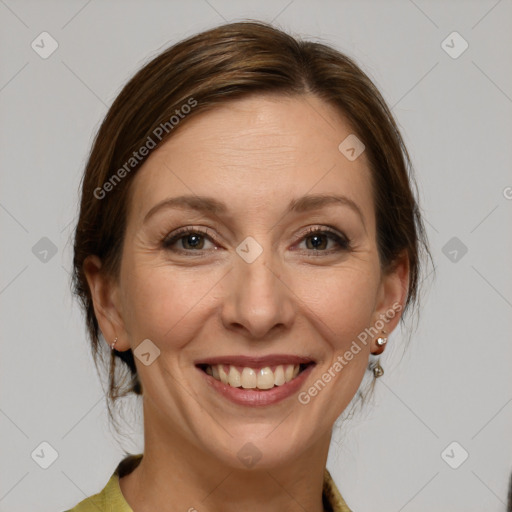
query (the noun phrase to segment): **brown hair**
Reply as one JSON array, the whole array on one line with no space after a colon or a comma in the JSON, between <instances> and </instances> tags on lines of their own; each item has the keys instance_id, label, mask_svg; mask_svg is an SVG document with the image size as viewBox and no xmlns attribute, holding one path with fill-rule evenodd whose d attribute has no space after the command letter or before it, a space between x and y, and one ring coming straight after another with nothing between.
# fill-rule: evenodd
<instances>
[{"instance_id":1,"label":"brown hair","mask_svg":"<svg viewBox=\"0 0 512 512\"><path fill-rule=\"evenodd\" d=\"M277 93L290 96L311 93L324 100L344 114L358 138L362 140L370 163L376 213L378 251L383 271L390 271L400 252L406 250L410 265L409 290L403 313L418 297L421 251L430 256L424 227L411 185L417 186L410 171L410 159L394 119L384 100L368 76L349 58L333 48L317 42L299 40L267 23L250 21L226 24L191 37L172 46L151 60L130 79L112 104L95 138L82 181L80 212L74 240L74 259L73 286L84 310L96 368L99 354L107 355L108 347L99 341L100 333L83 267L85 257L96 254L102 261L102 271L114 278L118 278L130 195L130 185L135 174L147 158L138 152L151 139L158 146L195 115L236 98L251 94ZM112 402L132 392L140 395L142 391L131 350L120 352L114 350L110 359L108 399ZM122 360L121 367L131 380L124 389L115 379L118 358ZM182 106L191 104L191 98L195 106L186 110ZM169 122L174 116L179 122Z\"/></svg>"}]
</instances>

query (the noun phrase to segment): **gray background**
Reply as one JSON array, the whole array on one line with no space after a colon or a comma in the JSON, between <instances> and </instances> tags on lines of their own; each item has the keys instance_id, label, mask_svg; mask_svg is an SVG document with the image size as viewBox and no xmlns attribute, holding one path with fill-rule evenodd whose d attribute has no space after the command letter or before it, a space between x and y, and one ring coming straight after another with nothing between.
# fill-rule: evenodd
<instances>
[{"instance_id":1,"label":"gray background","mask_svg":"<svg viewBox=\"0 0 512 512\"><path fill-rule=\"evenodd\" d=\"M415 166L437 277L425 298L420 324L402 358L403 337L394 333L381 361L386 373L378 382L375 401L334 437L327 465L346 500L355 511L504 511L508 478L512 469L512 396L511 375L512 281L511 260L512 162L512 1L308 1L294 0L248 1L194 0L186 2L128 1L28 1L0 0L1 68L0 72L1 146L0 205L1 242L0 309L2 332L0 427L0 511L63 511L102 488L126 449L137 453L143 449L137 413L126 430L134 439L118 445L108 427L102 389L90 357L81 314L70 293L71 237L77 213L77 189L92 139L108 107L129 77L148 59L184 37L226 21L254 18L271 21L294 34L330 43L356 59L380 89L396 116ZM46 30L60 46L45 60L30 45ZM50 467L43 469L30 456L44 442L48 442L59 455ZM456 30L470 46L457 58L450 57L441 43ZM48 245L45 236L55 245L56 254L40 252ZM461 40L448 40L452 53L461 48ZM451 468L462 460L463 449L470 455L457 469ZM444 449L454 441L458 443L453 451ZM136 411L136 401L126 403Z\"/></svg>"}]
</instances>

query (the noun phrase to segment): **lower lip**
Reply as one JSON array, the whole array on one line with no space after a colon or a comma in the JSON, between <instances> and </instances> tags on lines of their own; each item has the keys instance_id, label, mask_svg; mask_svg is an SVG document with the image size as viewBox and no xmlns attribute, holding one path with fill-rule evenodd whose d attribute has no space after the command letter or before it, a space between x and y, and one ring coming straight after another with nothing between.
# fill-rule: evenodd
<instances>
[{"instance_id":1,"label":"lower lip","mask_svg":"<svg viewBox=\"0 0 512 512\"><path fill-rule=\"evenodd\" d=\"M311 372L315 365L311 364L291 381L280 386L275 386L268 390L259 391L254 389L246 389L233 387L223 383L214 378L199 368L197 368L211 387L225 397L236 404L248 406L268 406L279 402L297 393Z\"/></svg>"}]
</instances>

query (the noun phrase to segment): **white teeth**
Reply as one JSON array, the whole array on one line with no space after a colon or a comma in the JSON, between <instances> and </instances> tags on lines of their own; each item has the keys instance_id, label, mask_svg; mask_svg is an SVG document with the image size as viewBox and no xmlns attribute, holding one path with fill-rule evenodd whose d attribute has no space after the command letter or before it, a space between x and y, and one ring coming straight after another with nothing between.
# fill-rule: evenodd
<instances>
[{"instance_id":1,"label":"white teeth","mask_svg":"<svg viewBox=\"0 0 512 512\"><path fill-rule=\"evenodd\" d=\"M280 386L284 384L286 381L285 382L285 377L284 370L282 365L281 365L277 367L274 373L274 382L276 386Z\"/></svg>"},{"instance_id":2,"label":"white teeth","mask_svg":"<svg viewBox=\"0 0 512 512\"><path fill-rule=\"evenodd\" d=\"M272 371L269 367L264 367L259 370L257 374L257 387L260 389L269 389L274 387L274 375Z\"/></svg>"},{"instance_id":3,"label":"white teeth","mask_svg":"<svg viewBox=\"0 0 512 512\"><path fill-rule=\"evenodd\" d=\"M222 383L227 384L228 382L228 376L225 371L222 365L217 365L218 369L219 376Z\"/></svg>"},{"instance_id":4,"label":"white teeth","mask_svg":"<svg viewBox=\"0 0 512 512\"><path fill-rule=\"evenodd\" d=\"M229 372L228 375L228 382L231 387L240 387L241 385L241 377L240 373L234 366L230 366Z\"/></svg>"},{"instance_id":5,"label":"white teeth","mask_svg":"<svg viewBox=\"0 0 512 512\"><path fill-rule=\"evenodd\" d=\"M278 365L273 372L270 367L266 367L256 370L249 367L244 367L241 372L235 366L218 364L220 365L206 366L206 373L222 383L235 387L247 389L270 389L275 386L281 386L295 378L300 372L300 364Z\"/></svg>"},{"instance_id":6,"label":"white teeth","mask_svg":"<svg viewBox=\"0 0 512 512\"><path fill-rule=\"evenodd\" d=\"M257 377L256 372L252 368L244 367L241 376L241 386L246 389L252 389L257 387Z\"/></svg>"}]
</instances>

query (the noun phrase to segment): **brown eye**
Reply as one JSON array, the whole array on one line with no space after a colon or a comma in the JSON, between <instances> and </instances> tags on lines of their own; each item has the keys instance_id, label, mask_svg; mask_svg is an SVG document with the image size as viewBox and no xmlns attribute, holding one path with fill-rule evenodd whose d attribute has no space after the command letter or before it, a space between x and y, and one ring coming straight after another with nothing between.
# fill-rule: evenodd
<instances>
[{"instance_id":1,"label":"brown eye","mask_svg":"<svg viewBox=\"0 0 512 512\"><path fill-rule=\"evenodd\" d=\"M180 240L183 240L183 248L186 249L202 249L204 245L204 239L202 239L202 234L192 233L188 234L181 237ZM190 246L188 247L184 246L186 245Z\"/></svg>"},{"instance_id":2,"label":"brown eye","mask_svg":"<svg viewBox=\"0 0 512 512\"><path fill-rule=\"evenodd\" d=\"M163 240L162 247L168 250L187 251L199 251L204 250L205 239L211 241L211 238L207 234L207 229L206 231L190 228L185 228L175 233ZM181 246L176 249L173 249L173 245L181 241Z\"/></svg>"},{"instance_id":3,"label":"brown eye","mask_svg":"<svg viewBox=\"0 0 512 512\"><path fill-rule=\"evenodd\" d=\"M306 246L309 251L330 252L332 251L326 250L329 240L333 241L338 246L338 250L348 250L350 247L350 241L346 237L338 235L336 232L329 230L317 228L311 228L303 237L300 241L306 241Z\"/></svg>"},{"instance_id":4,"label":"brown eye","mask_svg":"<svg viewBox=\"0 0 512 512\"><path fill-rule=\"evenodd\" d=\"M325 249L328 244L328 239L330 238L326 235L321 233L316 233L305 238L306 242L310 240L310 244L305 244L308 246L308 249L313 249L317 250L321 249ZM310 247L307 245L311 245L311 247Z\"/></svg>"}]
</instances>

